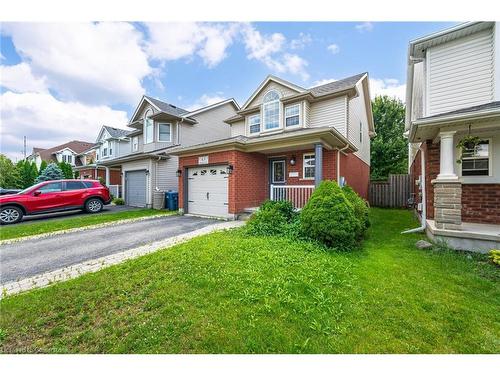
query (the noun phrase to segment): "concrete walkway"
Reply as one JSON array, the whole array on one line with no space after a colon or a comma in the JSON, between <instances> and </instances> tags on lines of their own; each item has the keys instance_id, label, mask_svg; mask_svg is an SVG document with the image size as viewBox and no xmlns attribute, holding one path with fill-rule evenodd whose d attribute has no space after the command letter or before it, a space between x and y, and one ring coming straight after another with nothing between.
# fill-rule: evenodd
<instances>
[{"instance_id":1,"label":"concrete walkway","mask_svg":"<svg viewBox=\"0 0 500 375\"><path fill-rule=\"evenodd\" d=\"M95 259L122 252L191 232L219 222L217 220L184 216L167 216L159 218L107 227L92 229L74 233L61 234L39 239L29 240L8 244L0 246L0 284L24 279Z\"/></svg>"}]
</instances>

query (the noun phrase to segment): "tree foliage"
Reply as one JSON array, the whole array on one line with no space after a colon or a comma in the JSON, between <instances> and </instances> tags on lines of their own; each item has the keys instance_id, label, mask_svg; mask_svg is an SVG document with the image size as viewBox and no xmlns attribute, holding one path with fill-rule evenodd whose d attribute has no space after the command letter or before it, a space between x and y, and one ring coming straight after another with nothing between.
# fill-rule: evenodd
<instances>
[{"instance_id":1,"label":"tree foliage","mask_svg":"<svg viewBox=\"0 0 500 375\"><path fill-rule=\"evenodd\" d=\"M0 154L0 187L5 188L21 188L21 178L18 170L9 158L2 154Z\"/></svg>"},{"instance_id":2,"label":"tree foliage","mask_svg":"<svg viewBox=\"0 0 500 375\"><path fill-rule=\"evenodd\" d=\"M70 164L66 162L61 162L57 164L59 165L59 167L61 170L65 179L73 179L74 177L73 171L72 168Z\"/></svg>"},{"instance_id":3,"label":"tree foliage","mask_svg":"<svg viewBox=\"0 0 500 375\"><path fill-rule=\"evenodd\" d=\"M34 185L38 175L38 170L36 164L27 160L21 160L16 164L16 168L18 171L20 178L20 187L24 189Z\"/></svg>"},{"instance_id":4,"label":"tree foliage","mask_svg":"<svg viewBox=\"0 0 500 375\"><path fill-rule=\"evenodd\" d=\"M408 147L408 141L403 136L405 125L405 106L400 100L386 96L377 96L372 103L373 114L375 126L375 130L377 134L371 141L371 179L383 179L387 178L389 174L394 174L407 173Z\"/></svg>"},{"instance_id":5,"label":"tree foliage","mask_svg":"<svg viewBox=\"0 0 500 375\"><path fill-rule=\"evenodd\" d=\"M36 180L37 183L40 182L52 180L57 180L64 179L64 177L63 173L59 167L56 163L50 163L43 171L38 177Z\"/></svg>"},{"instance_id":6,"label":"tree foliage","mask_svg":"<svg viewBox=\"0 0 500 375\"><path fill-rule=\"evenodd\" d=\"M46 161L44 160L42 160L40 166L39 173L40 175L47 166L48 165Z\"/></svg>"}]
</instances>

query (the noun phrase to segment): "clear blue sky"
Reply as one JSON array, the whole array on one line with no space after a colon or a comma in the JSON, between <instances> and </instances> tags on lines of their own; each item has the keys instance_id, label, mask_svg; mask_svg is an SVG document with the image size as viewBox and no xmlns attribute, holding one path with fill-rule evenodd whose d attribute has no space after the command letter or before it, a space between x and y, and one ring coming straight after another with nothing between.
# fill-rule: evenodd
<instances>
[{"instance_id":1,"label":"clear blue sky","mask_svg":"<svg viewBox=\"0 0 500 375\"><path fill-rule=\"evenodd\" d=\"M321 81L338 79L366 71L370 73L372 94L388 94L402 98L405 83L407 45L410 40L449 27L455 23L390 23L344 23L340 22L322 23L258 23L246 24L220 23L185 24L101 23L75 24L1 24L0 82L2 101L2 152L14 158L20 156L23 135L28 135L28 147L46 147L74 139L93 141L101 124L124 127L140 98L144 93L188 109L210 104L223 98L234 97L241 105L267 74L274 74L304 87L310 87Z\"/></svg>"}]
</instances>

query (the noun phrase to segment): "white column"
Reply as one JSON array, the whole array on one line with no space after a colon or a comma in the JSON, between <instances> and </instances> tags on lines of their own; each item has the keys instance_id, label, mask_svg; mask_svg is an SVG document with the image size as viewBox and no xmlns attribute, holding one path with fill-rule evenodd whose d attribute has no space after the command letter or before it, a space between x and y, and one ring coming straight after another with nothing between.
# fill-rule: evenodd
<instances>
[{"instance_id":1,"label":"white column","mask_svg":"<svg viewBox=\"0 0 500 375\"><path fill-rule=\"evenodd\" d=\"M437 177L437 180L457 180L458 178L454 171L455 159L454 145L453 140L455 131L448 131L444 132L441 132L439 136L440 138L440 172Z\"/></svg>"},{"instance_id":2,"label":"white column","mask_svg":"<svg viewBox=\"0 0 500 375\"><path fill-rule=\"evenodd\" d=\"M106 186L109 186L110 184L110 171L109 167L105 167L105 182Z\"/></svg>"}]
</instances>

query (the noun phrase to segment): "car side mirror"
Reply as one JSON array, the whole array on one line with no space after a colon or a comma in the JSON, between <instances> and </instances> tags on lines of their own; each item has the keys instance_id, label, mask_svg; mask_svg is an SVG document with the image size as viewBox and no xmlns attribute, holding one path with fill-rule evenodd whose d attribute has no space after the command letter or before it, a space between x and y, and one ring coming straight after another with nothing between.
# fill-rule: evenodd
<instances>
[{"instance_id":1,"label":"car side mirror","mask_svg":"<svg viewBox=\"0 0 500 375\"><path fill-rule=\"evenodd\" d=\"M36 190L35 192L34 190L34 196L38 196L42 193L41 192L40 190Z\"/></svg>"}]
</instances>

